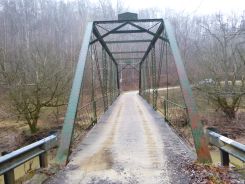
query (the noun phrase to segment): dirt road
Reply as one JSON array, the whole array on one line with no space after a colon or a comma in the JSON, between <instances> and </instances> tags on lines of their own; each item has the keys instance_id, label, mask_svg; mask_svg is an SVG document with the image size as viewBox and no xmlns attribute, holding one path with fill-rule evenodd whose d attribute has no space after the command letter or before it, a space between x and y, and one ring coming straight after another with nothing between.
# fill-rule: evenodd
<instances>
[{"instance_id":1,"label":"dirt road","mask_svg":"<svg viewBox=\"0 0 245 184\"><path fill-rule=\"evenodd\" d=\"M182 183L180 184L188 183L189 179L181 171L179 167L180 163L185 159L194 158L193 154L173 132L164 121L160 115L156 112L135 92L129 92L121 95L118 99L103 116L100 121L88 134L71 156L71 160L66 168L46 183L68 184L85 183L145 183L149 184Z\"/></svg>"}]
</instances>

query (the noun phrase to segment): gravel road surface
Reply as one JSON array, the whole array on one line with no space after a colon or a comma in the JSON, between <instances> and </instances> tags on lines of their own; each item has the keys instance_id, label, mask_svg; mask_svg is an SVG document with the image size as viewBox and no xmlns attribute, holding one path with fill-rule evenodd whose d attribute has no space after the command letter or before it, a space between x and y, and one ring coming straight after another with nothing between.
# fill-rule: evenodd
<instances>
[{"instance_id":1,"label":"gravel road surface","mask_svg":"<svg viewBox=\"0 0 245 184\"><path fill-rule=\"evenodd\" d=\"M177 184L182 184L189 183L189 179L184 172L181 171L180 164L186 159L195 159L195 155L189 149L173 132L170 127L166 124L161 116L135 92L128 92L121 95L101 118L96 125L87 135L72 154L70 162L65 169L61 171L55 176L45 183L70 184L84 183L93 184L107 184L128 183L133 184L137 183L142 184L166 184L170 183Z\"/></svg>"}]
</instances>

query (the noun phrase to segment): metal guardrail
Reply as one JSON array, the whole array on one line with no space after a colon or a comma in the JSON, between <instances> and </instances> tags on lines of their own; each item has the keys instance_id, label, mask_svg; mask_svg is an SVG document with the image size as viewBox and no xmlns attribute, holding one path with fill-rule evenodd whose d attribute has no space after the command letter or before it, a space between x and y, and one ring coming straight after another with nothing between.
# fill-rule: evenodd
<instances>
[{"instance_id":1,"label":"metal guardrail","mask_svg":"<svg viewBox=\"0 0 245 184\"><path fill-rule=\"evenodd\" d=\"M208 130L206 134L209 142L210 144L215 146L219 148L220 150L221 160L221 164L224 166L229 166L230 158L229 160L229 155L231 155L236 158L242 161L243 162L245 162L245 145L242 144L226 137L215 132Z\"/></svg>"},{"instance_id":2,"label":"metal guardrail","mask_svg":"<svg viewBox=\"0 0 245 184\"><path fill-rule=\"evenodd\" d=\"M224 166L229 166L230 161L229 156L230 155L231 155L239 160L243 162L245 162L245 145L242 144L217 133L209 130L208 129L206 133L209 144L213 145L219 148L221 157L221 164ZM178 108L186 110L186 107L182 105L176 103L172 101L162 98L163 104L163 108L164 112L165 120L170 121L168 112L169 110L169 106L174 106Z\"/></svg>"},{"instance_id":3,"label":"metal guardrail","mask_svg":"<svg viewBox=\"0 0 245 184\"><path fill-rule=\"evenodd\" d=\"M57 144L57 138L54 134L43 139L31 144L17 150L5 155L0 157L0 175L4 175L4 180L5 184L14 184L15 182L14 169L19 166L32 159L35 157L39 156L39 159L40 167L44 167L43 168L48 166L48 156L47 151L56 146Z\"/></svg>"}]
</instances>

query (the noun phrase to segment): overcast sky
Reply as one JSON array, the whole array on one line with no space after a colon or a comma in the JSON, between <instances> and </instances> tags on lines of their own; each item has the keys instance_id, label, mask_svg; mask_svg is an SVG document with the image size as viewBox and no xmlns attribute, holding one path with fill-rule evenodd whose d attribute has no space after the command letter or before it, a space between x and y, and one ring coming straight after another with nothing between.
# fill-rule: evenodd
<instances>
[{"instance_id":1,"label":"overcast sky","mask_svg":"<svg viewBox=\"0 0 245 184\"><path fill-rule=\"evenodd\" d=\"M168 9L172 9L178 11L183 11L187 13L196 14L210 14L220 12L226 13L237 12L241 12L245 10L245 0L119 0L122 1L125 7L128 7L128 10L137 13L139 9L149 8ZM114 4L115 6L117 1L117 0L111 0ZM96 0L91 0L94 1L98 1Z\"/></svg>"}]
</instances>

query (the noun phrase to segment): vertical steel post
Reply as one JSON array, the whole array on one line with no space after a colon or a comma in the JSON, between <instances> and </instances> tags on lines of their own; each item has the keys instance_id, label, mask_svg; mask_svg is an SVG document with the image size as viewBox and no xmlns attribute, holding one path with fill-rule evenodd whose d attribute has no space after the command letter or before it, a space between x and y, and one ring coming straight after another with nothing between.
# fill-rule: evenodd
<instances>
[{"instance_id":1,"label":"vertical steel post","mask_svg":"<svg viewBox=\"0 0 245 184\"><path fill-rule=\"evenodd\" d=\"M203 126L199 115L197 109L195 101L193 96L192 91L185 69L180 53L174 33L174 31L170 23L166 19L164 23L167 35L174 59L179 79L182 92L186 106L188 110L189 120L190 118L190 123L192 131L192 135L194 140L198 161L203 162L211 162L211 158L206 137L203 130Z\"/></svg>"},{"instance_id":2,"label":"vertical steel post","mask_svg":"<svg viewBox=\"0 0 245 184\"><path fill-rule=\"evenodd\" d=\"M152 68L152 101L153 109L156 110L157 108L157 78L156 65L155 50L155 45L153 45L151 51Z\"/></svg>"},{"instance_id":3,"label":"vertical steel post","mask_svg":"<svg viewBox=\"0 0 245 184\"><path fill-rule=\"evenodd\" d=\"M145 67L145 98L147 101L148 84L148 76L147 63L147 58L145 62L144 61Z\"/></svg>"},{"instance_id":4,"label":"vertical steel post","mask_svg":"<svg viewBox=\"0 0 245 184\"><path fill-rule=\"evenodd\" d=\"M15 178L14 169L12 169L4 173L4 183L7 184L15 184ZM9 152L8 152L5 151L0 154L3 156L9 153Z\"/></svg>"},{"instance_id":5,"label":"vertical steel post","mask_svg":"<svg viewBox=\"0 0 245 184\"><path fill-rule=\"evenodd\" d=\"M143 72L143 79L144 93L144 98L146 98L146 92L147 86L146 81L147 83L146 78L146 70L145 65L144 63Z\"/></svg>"},{"instance_id":6,"label":"vertical steel post","mask_svg":"<svg viewBox=\"0 0 245 184\"><path fill-rule=\"evenodd\" d=\"M112 65L114 66L114 70L112 71L114 71L114 75L112 76L114 76L113 80L114 86L114 100L115 100L118 94L117 92L118 92L117 88L118 90L117 85L117 74L116 65Z\"/></svg>"},{"instance_id":7,"label":"vertical steel post","mask_svg":"<svg viewBox=\"0 0 245 184\"><path fill-rule=\"evenodd\" d=\"M93 118L92 122L94 125L97 121L97 114L96 103L95 98L94 83L94 74L95 76L94 68L94 64L95 63L91 62L92 67L91 68L91 98L92 104Z\"/></svg>"},{"instance_id":8,"label":"vertical steel post","mask_svg":"<svg viewBox=\"0 0 245 184\"><path fill-rule=\"evenodd\" d=\"M164 48L166 48L165 52L166 66L167 79L167 83L166 98L165 102L166 116L166 120L168 120L168 116L167 118L168 115L168 111L169 113L168 108L168 101L169 97L168 99L169 95L169 89L168 88L169 80L168 65L168 43L166 43L166 47Z\"/></svg>"},{"instance_id":9,"label":"vertical steel post","mask_svg":"<svg viewBox=\"0 0 245 184\"><path fill-rule=\"evenodd\" d=\"M229 166L230 159L229 158L229 153L226 152L220 149L221 163L222 166Z\"/></svg>"},{"instance_id":10,"label":"vertical steel post","mask_svg":"<svg viewBox=\"0 0 245 184\"><path fill-rule=\"evenodd\" d=\"M75 119L76 117L77 109L79 101L82 84L84 69L88 52L90 39L92 34L93 23L91 22L87 24L87 26L84 37L76 70L74 78L70 95L66 114L61 134L60 142L56 157L56 162L61 165L66 165L69 156L71 143L73 135Z\"/></svg>"},{"instance_id":11,"label":"vertical steel post","mask_svg":"<svg viewBox=\"0 0 245 184\"><path fill-rule=\"evenodd\" d=\"M114 67L114 96L115 100L118 94L118 90L117 81L118 74L117 76L117 69L115 64Z\"/></svg>"},{"instance_id":12,"label":"vertical steel post","mask_svg":"<svg viewBox=\"0 0 245 184\"><path fill-rule=\"evenodd\" d=\"M103 88L102 90L103 94L104 108L104 113L108 108L108 90L107 92L108 87L107 83L108 79L108 67L107 58L107 54L103 46L102 49L102 58L103 74Z\"/></svg>"},{"instance_id":13,"label":"vertical steel post","mask_svg":"<svg viewBox=\"0 0 245 184\"><path fill-rule=\"evenodd\" d=\"M168 118L167 117L167 108L166 104L167 104L166 100L164 98L163 102L164 116L166 122Z\"/></svg>"},{"instance_id":14,"label":"vertical steel post","mask_svg":"<svg viewBox=\"0 0 245 184\"><path fill-rule=\"evenodd\" d=\"M14 170L13 169L9 171L4 174L4 183L7 184L15 184L15 179Z\"/></svg>"},{"instance_id":15,"label":"vertical steel post","mask_svg":"<svg viewBox=\"0 0 245 184\"><path fill-rule=\"evenodd\" d=\"M116 65L116 75L117 79L116 77L117 87L117 96L121 95L120 94L120 85L119 72L118 65Z\"/></svg>"},{"instance_id":16,"label":"vertical steel post","mask_svg":"<svg viewBox=\"0 0 245 184\"><path fill-rule=\"evenodd\" d=\"M145 83L146 81L145 76L146 78L145 67L143 63L142 68L142 75L141 73L142 79L142 92L143 90L142 94L143 98L147 98L145 96L146 84Z\"/></svg>"},{"instance_id":17,"label":"vertical steel post","mask_svg":"<svg viewBox=\"0 0 245 184\"><path fill-rule=\"evenodd\" d=\"M112 61L113 60L109 59L109 101L111 105L112 103L112 76L113 74Z\"/></svg>"},{"instance_id":18,"label":"vertical steel post","mask_svg":"<svg viewBox=\"0 0 245 184\"><path fill-rule=\"evenodd\" d=\"M229 157L229 153L226 153L228 152L221 150L223 149L218 149L220 150L221 164L223 166L227 166L225 167L229 166L230 158ZM228 137L228 134L226 133L221 134L226 137Z\"/></svg>"},{"instance_id":19,"label":"vertical steel post","mask_svg":"<svg viewBox=\"0 0 245 184\"><path fill-rule=\"evenodd\" d=\"M115 82L114 79L115 81L114 74L115 76L114 72L115 74L114 69L114 64L112 64L112 100L114 103L115 97L115 84L114 86Z\"/></svg>"},{"instance_id":20,"label":"vertical steel post","mask_svg":"<svg viewBox=\"0 0 245 184\"><path fill-rule=\"evenodd\" d=\"M148 76L149 78L148 71L148 59L147 57L145 63L144 61L145 67L146 84L145 97L146 102L147 100L148 102L148 94L149 82L148 84L149 80Z\"/></svg>"},{"instance_id":21,"label":"vertical steel post","mask_svg":"<svg viewBox=\"0 0 245 184\"><path fill-rule=\"evenodd\" d=\"M143 96L142 95L142 63L140 63L139 68L139 95Z\"/></svg>"},{"instance_id":22,"label":"vertical steel post","mask_svg":"<svg viewBox=\"0 0 245 184\"><path fill-rule=\"evenodd\" d=\"M141 89L142 87L141 92L143 94L141 94L144 99L145 97L144 96L145 92L144 79L144 65L141 65Z\"/></svg>"},{"instance_id":23,"label":"vertical steel post","mask_svg":"<svg viewBox=\"0 0 245 184\"><path fill-rule=\"evenodd\" d=\"M39 155L39 163L41 168L47 168L48 166L48 155L47 151Z\"/></svg>"}]
</instances>

